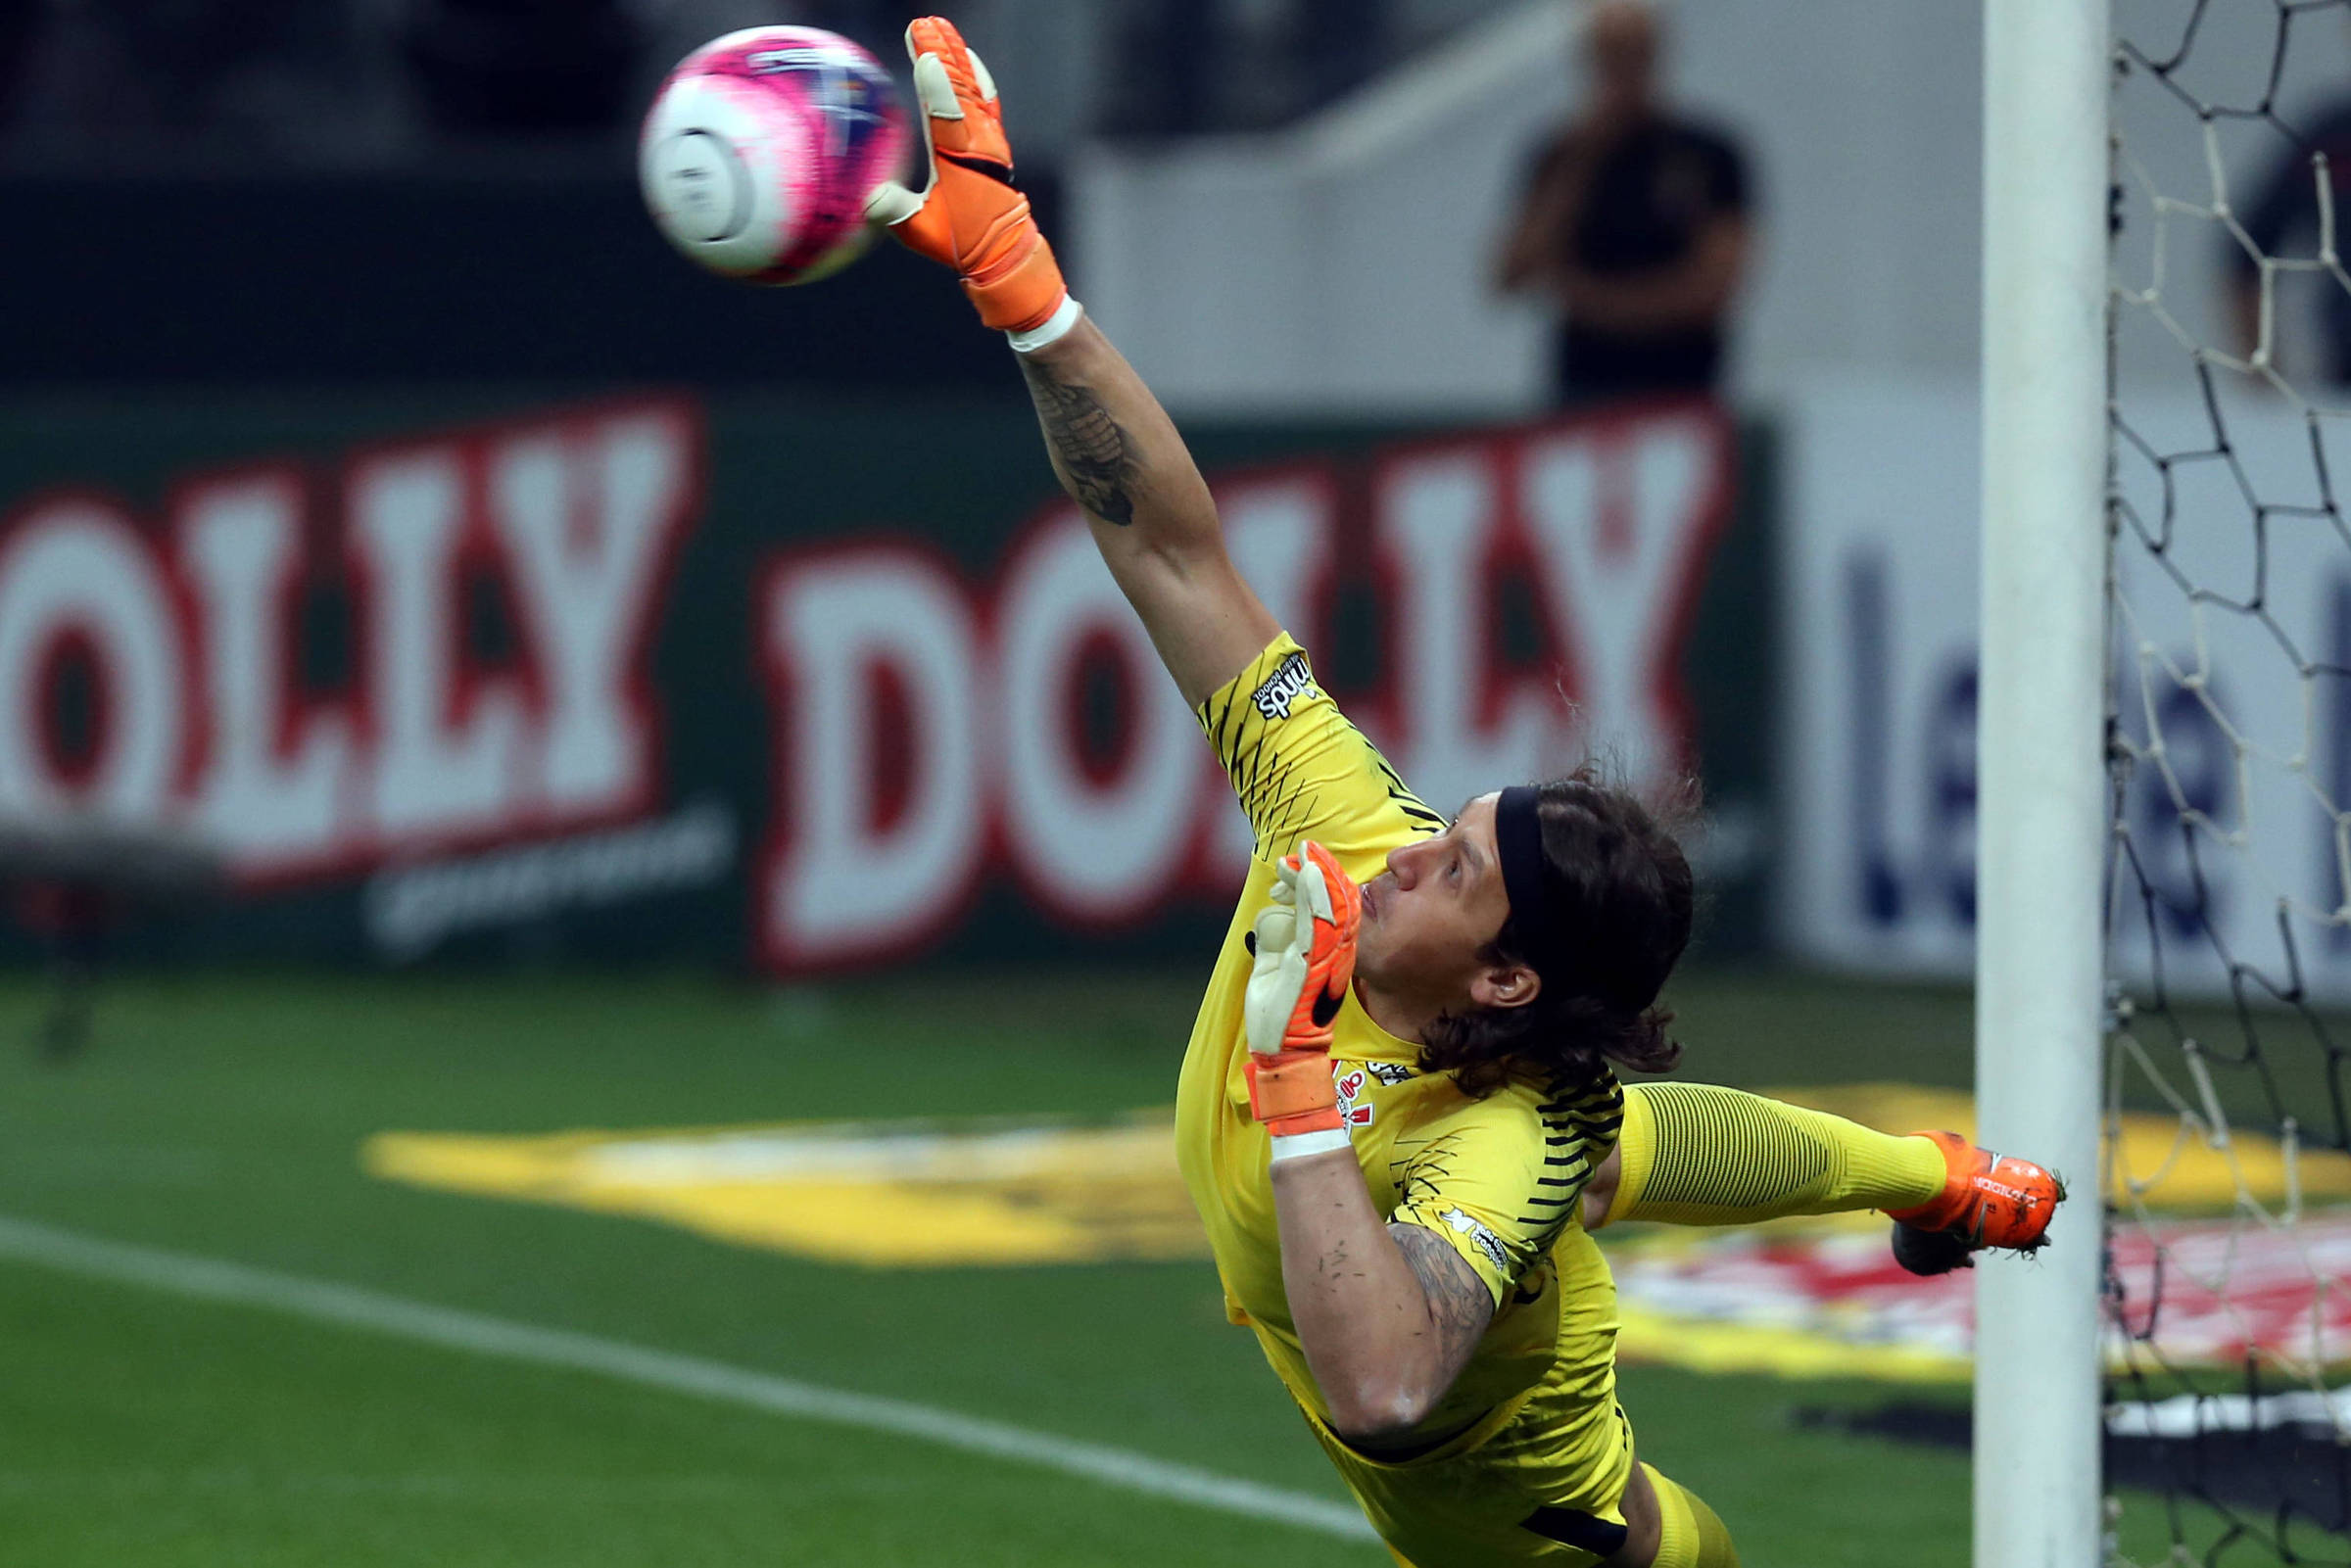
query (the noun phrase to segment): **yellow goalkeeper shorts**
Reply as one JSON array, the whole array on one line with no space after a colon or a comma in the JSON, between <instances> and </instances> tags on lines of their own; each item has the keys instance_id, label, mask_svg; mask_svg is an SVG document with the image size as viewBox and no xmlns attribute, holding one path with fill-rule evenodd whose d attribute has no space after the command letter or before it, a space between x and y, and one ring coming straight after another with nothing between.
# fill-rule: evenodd
<instances>
[{"instance_id":1,"label":"yellow goalkeeper shorts","mask_svg":"<svg viewBox=\"0 0 2351 1568\"><path fill-rule=\"evenodd\" d=\"M1322 1446L1394 1555L1412 1568L1496 1568L1509 1564L1541 1564L1548 1568L1591 1568L1610 1555L1623 1541L1622 1497L1633 1460L1633 1434L1621 1406L1610 1403L1594 1411L1588 1401L1563 1397L1556 1383L1587 1375L1561 1365L1526 1396L1499 1407L1470 1429L1425 1454L1393 1463L1373 1459L1348 1447L1309 1412L1308 1418Z\"/></svg>"}]
</instances>

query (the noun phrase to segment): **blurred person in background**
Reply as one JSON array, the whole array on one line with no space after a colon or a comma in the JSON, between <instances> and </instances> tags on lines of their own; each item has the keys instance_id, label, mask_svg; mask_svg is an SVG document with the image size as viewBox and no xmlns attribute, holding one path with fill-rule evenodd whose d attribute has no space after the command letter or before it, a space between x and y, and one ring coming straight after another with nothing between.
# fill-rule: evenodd
<instances>
[{"instance_id":1,"label":"blurred person in background","mask_svg":"<svg viewBox=\"0 0 2351 1568\"><path fill-rule=\"evenodd\" d=\"M1725 321L1750 261L1749 181L1743 155L1726 135L1678 117L1656 101L1655 76L1661 42L1658 19L1642 0L1602 0L1590 10L1581 40L1590 90L1582 113L1557 130L1538 151L1496 268L1501 291L1538 295L1564 314L1556 337L1555 372L1558 401L1566 404L1645 392L1712 392L1721 374Z\"/></svg>"},{"instance_id":2,"label":"blurred person in background","mask_svg":"<svg viewBox=\"0 0 2351 1568\"><path fill-rule=\"evenodd\" d=\"M2264 170L2249 202L2239 209L2245 234L2264 257L2314 256L2320 247L2319 178L2327 178L2338 211L2351 195L2351 97L2340 97L2326 106L2310 135L2297 141ZM2338 386L2351 381L2351 292L2331 280L2311 279L2306 286L2273 287L2272 363L2289 377L2313 377ZM2260 346L2263 286L2258 262L2231 234L2224 239L2231 308L2242 352L2249 356ZM2279 352L2285 343L2313 345L2301 354ZM2312 292L2323 292L2325 305L2308 313ZM2323 176L2313 160L2327 159Z\"/></svg>"}]
</instances>

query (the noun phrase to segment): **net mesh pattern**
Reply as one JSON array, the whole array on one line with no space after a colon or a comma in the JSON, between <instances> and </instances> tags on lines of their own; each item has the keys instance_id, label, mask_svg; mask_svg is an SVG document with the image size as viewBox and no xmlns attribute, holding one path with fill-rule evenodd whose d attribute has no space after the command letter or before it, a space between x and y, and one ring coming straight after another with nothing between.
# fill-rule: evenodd
<instances>
[{"instance_id":1,"label":"net mesh pattern","mask_svg":"<svg viewBox=\"0 0 2351 1568\"><path fill-rule=\"evenodd\" d=\"M2351 1024L2351 275L2336 251L2338 195L2351 207L2351 73L2329 82L2301 68L2351 35L2346 0L2117 0L2110 366L2110 819L2106 1322L2111 1560L2128 1564L2351 1563L2351 1401L2341 1393L2351 1350L2351 1126L2344 1094Z\"/></svg>"}]
</instances>

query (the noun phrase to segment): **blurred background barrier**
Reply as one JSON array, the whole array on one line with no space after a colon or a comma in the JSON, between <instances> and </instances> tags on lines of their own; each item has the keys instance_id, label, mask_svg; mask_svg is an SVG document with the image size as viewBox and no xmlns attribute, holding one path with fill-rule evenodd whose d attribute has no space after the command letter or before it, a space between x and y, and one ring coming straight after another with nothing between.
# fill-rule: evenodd
<instances>
[{"instance_id":1,"label":"blurred background barrier","mask_svg":"<svg viewBox=\"0 0 2351 1568\"><path fill-rule=\"evenodd\" d=\"M178 824L218 847L236 888L233 912L144 938L185 957L698 959L806 973L939 951L986 960L1035 953L1049 930L1095 953L1197 952L1221 926L1247 849L1238 809L1036 451L1032 419L1019 404L656 395L569 404L455 396L138 400L12 415L36 437L0 456L0 812ZM1703 848L1721 894L1713 947L1753 949L1769 812L1769 441L1700 403L1663 403L1524 425L1451 430L1264 422L1193 432L1246 570L1281 619L1320 653L1320 674L1433 802L1561 768L1594 747L1630 778L1655 782L1703 757L1713 806Z\"/></svg>"},{"instance_id":2,"label":"blurred background barrier","mask_svg":"<svg viewBox=\"0 0 2351 1568\"><path fill-rule=\"evenodd\" d=\"M107 8L60 1L12 11L0 47L0 293L30 306L0 312L0 650L10 661L0 809L122 812L223 835L239 915L133 939L195 954L645 953L796 969L1020 949L1044 922L1123 953L1207 935L1222 883L1212 783L1177 783L1175 714L1058 528L1014 371L949 288L890 246L814 290L762 295L681 266L640 213L629 162L636 106L677 53L727 25L791 18L886 43L903 18L879 6L615 0L572 13L557 50L538 0L396 0L240 9L232 30L201 0ZM1769 950L1884 974L1957 974L1972 943L1969 545L1981 45L1972 17L1824 0L1799 17L1685 0L1630 39L1549 0L1051 4L981 0L962 19L1002 64L1030 188L1081 294L1198 438L1263 581L1415 783L1439 801L1599 741L1642 768L1685 743L1714 791L1707 863L1721 889L1708 951ZM1725 529L1642 487L1689 457L1660 404L1581 391L1558 354L1594 327L1704 339L1702 374L1739 427ZM2122 243L2159 252L2171 333L2225 344L2243 323L2243 257L2136 226ZM2300 243L2274 151L2225 132L2218 146L2273 249ZM1603 411L1560 450L1633 454L1583 499L1529 420L1562 396ZM2284 101L2320 105L2351 69L2351 28L2301 28ZM2281 357L2325 360L2323 280L2305 268L2275 287ZM2185 191L2210 175L2192 119L2132 125L2134 157ZM2224 18L2198 29L2197 65L2222 80L2263 76L2273 30ZM1639 549L1687 525L1709 539L1688 624ZM2135 334L2118 345L2118 375L2144 382L2167 348ZM2329 900L2326 845L2298 848L2294 885ZM832 678L875 668L871 699L813 695ZM1767 650L1777 619L1795 641L1786 684ZM1019 680L1079 670L1041 705ZM859 781L882 787L871 822L848 810ZM1783 513L1772 430L1791 437Z\"/></svg>"},{"instance_id":3,"label":"blurred background barrier","mask_svg":"<svg viewBox=\"0 0 2351 1568\"><path fill-rule=\"evenodd\" d=\"M85 172L45 166L0 175L0 205L12 233L41 236L40 244L0 244L0 291L43 308L0 312L0 387L104 397L129 386L257 389L287 385L592 386L690 380L698 385L815 385L852 391L992 387L1020 395L999 344L971 328L968 306L918 261L888 246L803 301L724 282L685 265L647 219L625 147L540 153L499 144L416 167L327 171L257 162L179 174L137 165Z\"/></svg>"}]
</instances>

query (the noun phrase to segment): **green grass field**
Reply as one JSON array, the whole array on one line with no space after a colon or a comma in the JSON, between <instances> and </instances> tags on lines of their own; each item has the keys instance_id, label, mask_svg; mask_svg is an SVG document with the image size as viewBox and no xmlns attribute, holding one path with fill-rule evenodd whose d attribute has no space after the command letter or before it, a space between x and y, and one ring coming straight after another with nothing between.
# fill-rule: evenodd
<instances>
[{"instance_id":1,"label":"green grass field","mask_svg":"<svg viewBox=\"0 0 2351 1568\"><path fill-rule=\"evenodd\" d=\"M128 977L108 989L91 1053L58 1069L26 1050L40 996L23 977L0 984L0 1215L616 1340L1128 1449L1335 1500L1344 1496L1245 1333L1227 1326L1206 1262L902 1271L830 1266L716 1244L653 1222L393 1186L360 1173L358 1146L386 1127L499 1133L926 1114L1094 1112L1168 1104L1195 992L1188 976L1152 975L1068 985L1032 976L906 979L777 994L687 976L600 979ZM950 1449L0 1259L0 1563L74 1565L477 1564L1375 1564L1378 1547ZM1967 1561L1966 1459L1798 1426L1798 1408L1877 1403L1895 1390L1628 1368L1622 1384L1646 1455L1715 1503L1752 1565L1956 1565ZM1965 995L1773 977L1702 976L1677 988L1692 1075L1746 1085L1876 1078L1964 1084L1971 1051Z\"/></svg>"}]
</instances>

